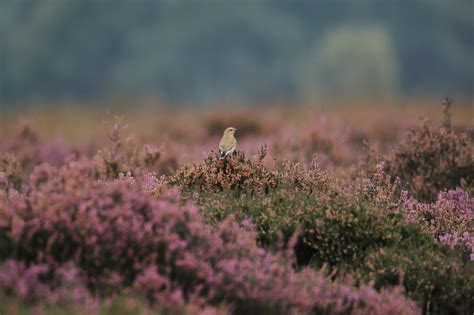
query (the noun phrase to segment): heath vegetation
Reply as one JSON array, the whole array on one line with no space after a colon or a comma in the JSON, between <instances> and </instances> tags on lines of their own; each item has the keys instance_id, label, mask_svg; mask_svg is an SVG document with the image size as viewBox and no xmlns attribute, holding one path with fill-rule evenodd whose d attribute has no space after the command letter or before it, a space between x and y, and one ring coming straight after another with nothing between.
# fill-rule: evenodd
<instances>
[{"instance_id":1,"label":"heath vegetation","mask_svg":"<svg viewBox=\"0 0 474 315\"><path fill-rule=\"evenodd\" d=\"M474 290L474 146L469 124L450 121L450 101L445 101L441 122L413 124L391 122L387 127L362 128L313 114L268 116L256 113L250 118L244 113L232 116L220 112L195 116L194 122L175 114L176 124L156 127L153 134L134 134L121 118L106 124L104 134L85 142L51 139L33 124L18 125L16 133L0 136L0 313L29 312L56 313L210 314L472 314ZM237 126L237 151L223 160L216 151L219 137L226 126Z\"/></svg>"}]
</instances>

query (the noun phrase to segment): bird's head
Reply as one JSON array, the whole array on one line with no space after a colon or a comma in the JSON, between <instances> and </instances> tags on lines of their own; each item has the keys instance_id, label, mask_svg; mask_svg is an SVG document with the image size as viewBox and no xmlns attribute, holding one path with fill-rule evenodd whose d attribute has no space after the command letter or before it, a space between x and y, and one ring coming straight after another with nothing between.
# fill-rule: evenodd
<instances>
[{"instance_id":1,"label":"bird's head","mask_svg":"<svg viewBox=\"0 0 474 315\"><path fill-rule=\"evenodd\" d=\"M233 136L238 129L237 129L233 127L229 127L225 129L224 134L225 135L229 135Z\"/></svg>"}]
</instances>

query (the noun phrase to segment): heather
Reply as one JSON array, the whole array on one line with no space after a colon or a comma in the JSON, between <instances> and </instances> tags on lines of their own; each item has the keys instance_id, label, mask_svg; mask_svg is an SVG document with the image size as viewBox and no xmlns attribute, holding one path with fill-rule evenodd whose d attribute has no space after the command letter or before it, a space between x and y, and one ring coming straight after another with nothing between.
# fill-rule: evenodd
<instances>
[{"instance_id":1,"label":"heather","mask_svg":"<svg viewBox=\"0 0 474 315\"><path fill-rule=\"evenodd\" d=\"M46 137L37 125L22 125L10 136L0 136L0 295L1 313L13 309L44 313L50 312L172 314L417 314L422 312L470 314L474 308L472 301L474 283L473 174L473 143L466 125L451 120L449 103L445 103L439 126L404 122L387 124L389 130L383 129L379 118L366 124L350 123L323 117L315 112L251 116L246 112L235 115L216 112L190 117L175 115L175 124L156 125L152 135L126 123L126 116L105 122L93 140L83 143ZM237 153L222 160L215 151L221 130L228 124L241 129Z\"/></svg>"},{"instance_id":2,"label":"heather","mask_svg":"<svg viewBox=\"0 0 474 315\"><path fill-rule=\"evenodd\" d=\"M390 177L382 172L380 164L379 172L359 182L355 181L348 187L333 186L314 192L284 188L267 195L235 197L233 193L200 197L197 202L205 219L212 225L231 214L242 219L251 217L257 229L259 243L265 248L275 248L283 241L291 238L296 232L298 236L294 248L297 267L326 268L332 275L351 274L363 282L372 281L377 288L403 285L407 296L419 301L431 301L446 311L466 311L473 306L469 299L472 294L472 240L467 230L472 230L472 198L466 200L467 193L463 191L451 192L439 195L455 195L461 202L443 199L434 205L426 205L423 209L439 215L426 220L426 213L419 209L419 203L407 200L405 192L400 193L399 188L390 182ZM435 225L440 226L451 233L433 231ZM416 219L411 217L410 212L418 215Z\"/></svg>"},{"instance_id":3,"label":"heather","mask_svg":"<svg viewBox=\"0 0 474 315\"><path fill-rule=\"evenodd\" d=\"M399 176L409 189L412 194L421 200L431 201L435 199L439 191L447 189L454 189L458 187L471 190L474 185L474 150L471 139L466 131L454 132L449 111L451 100L445 100L443 106L444 117L441 126L435 128L426 120L422 126L408 133L398 145L385 158L388 172L394 176Z\"/></svg>"},{"instance_id":4,"label":"heather","mask_svg":"<svg viewBox=\"0 0 474 315\"><path fill-rule=\"evenodd\" d=\"M291 255L273 254L258 247L249 221L239 225L233 220L226 220L214 230L202 223L193 205L179 206L176 194L171 190L162 194L158 201L139 191L131 177L122 177L117 180L107 181L98 178L96 164L85 161L71 161L56 169L47 164L39 165L30 176L27 191L23 194L10 192L3 198L0 210L1 224L2 289L30 302L47 299L51 303L64 303L71 299L76 303L84 303L83 299L117 294L121 287L129 287L141 293L151 301L159 305L174 300L171 306L177 308L191 298L196 303L235 304L236 312L267 312L286 313L291 311L306 312L317 311L352 312L381 311L376 309L381 305L394 313L413 310L408 301L402 306L396 306L404 298L395 293L376 293L373 288L362 286L354 289L350 284L335 284L312 270L304 270L297 273L291 268ZM324 291L317 301L311 298L313 292ZM74 282L78 289L62 283L66 280Z\"/></svg>"}]
</instances>

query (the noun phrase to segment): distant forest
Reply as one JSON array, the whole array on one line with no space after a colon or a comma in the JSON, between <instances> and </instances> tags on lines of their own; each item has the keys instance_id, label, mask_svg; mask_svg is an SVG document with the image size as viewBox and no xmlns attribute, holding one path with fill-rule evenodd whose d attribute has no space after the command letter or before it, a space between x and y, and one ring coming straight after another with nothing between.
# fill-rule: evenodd
<instances>
[{"instance_id":1,"label":"distant forest","mask_svg":"<svg viewBox=\"0 0 474 315\"><path fill-rule=\"evenodd\" d=\"M469 0L449 1L418 0L404 1L249 1L245 0L221 1L210 0L190 1L102 0L89 1L73 0L0 0L0 102L11 105L36 101L87 100L116 95L147 97L157 97L167 102L200 104L225 99L238 101L326 99L361 97L407 97L423 95L459 95L472 98L474 81L474 2Z\"/></svg>"}]
</instances>

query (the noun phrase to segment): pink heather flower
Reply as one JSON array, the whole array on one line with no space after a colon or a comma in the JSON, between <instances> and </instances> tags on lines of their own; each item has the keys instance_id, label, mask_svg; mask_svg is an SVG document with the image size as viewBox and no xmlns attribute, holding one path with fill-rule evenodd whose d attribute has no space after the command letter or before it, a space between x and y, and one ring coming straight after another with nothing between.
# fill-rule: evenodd
<instances>
[{"instance_id":1,"label":"pink heather flower","mask_svg":"<svg viewBox=\"0 0 474 315\"><path fill-rule=\"evenodd\" d=\"M145 191L150 193L156 190L159 184L159 180L155 172L147 172L144 176L142 183L142 189Z\"/></svg>"},{"instance_id":2,"label":"pink heather flower","mask_svg":"<svg viewBox=\"0 0 474 315\"><path fill-rule=\"evenodd\" d=\"M445 192L439 192L436 202L432 203L424 203L408 197L408 193L403 190L399 210L404 214L407 221L419 224L424 227L433 234L436 239L447 246L453 249L457 246L463 245L474 254L474 241L469 231L472 226L474 202L474 198L471 198L467 192L459 188Z\"/></svg>"},{"instance_id":3,"label":"pink heather flower","mask_svg":"<svg viewBox=\"0 0 474 315\"><path fill-rule=\"evenodd\" d=\"M451 248L454 248L458 243L460 239L456 234L446 234L439 236L439 238L440 242L446 245Z\"/></svg>"},{"instance_id":4,"label":"pink heather flower","mask_svg":"<svg viewBox=\"0 0 474 315\"><path fill-rule=\"evenodd\" d=\"M384 171L385 163L382 161L380 162L376 165L376 168L379 173L383 173Z\"/></svg>"},{"instance_id":5,"label":"pink heather flower","mask_svg":"<svg viewBox=\"0 0 474 315\"><path fill-rule=\"evenodd\" d=\"M0 170L0 185L6 185L8 180L7 176L5 172L1 172Z\"/></svg>"}]
</instances>

